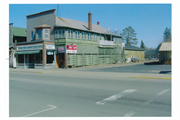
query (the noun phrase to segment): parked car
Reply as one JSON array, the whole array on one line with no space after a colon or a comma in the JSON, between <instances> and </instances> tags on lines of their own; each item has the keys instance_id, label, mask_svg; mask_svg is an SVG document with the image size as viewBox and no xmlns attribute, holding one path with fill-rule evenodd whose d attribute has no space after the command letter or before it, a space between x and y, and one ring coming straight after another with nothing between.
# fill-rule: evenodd
<instances>
[{"instance_id":1,"label":"parked car","mask_svg":"<svg viewBox=\"0 0 180 120\"><path fill-rule=\"evenodd\" d=\"M133 62L139 62L139 58L137 57L132 57L131 60Z\"/></svg>"}]
</instances>

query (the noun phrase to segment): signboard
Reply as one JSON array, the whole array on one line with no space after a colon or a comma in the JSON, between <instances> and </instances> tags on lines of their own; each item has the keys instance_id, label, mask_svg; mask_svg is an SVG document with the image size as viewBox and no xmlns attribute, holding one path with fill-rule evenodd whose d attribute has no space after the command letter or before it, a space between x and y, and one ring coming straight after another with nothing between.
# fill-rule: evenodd
<instances>
[{"instance_id":1,"label":"signboard","mask_svg":"<svg viewBox=\"0 0 180 120\"><path fill-rule=\"evenodd\" d=\"M65 51L65 47L58 47L57 52L58 53L64 53Z\"/></svg>"},{"instance_id":2,"label":"signboard","mask_svg":"<svg viewBox=\"0 0 180 120\"><path fill-rule=\"evenodd\" d=\"M54 50L55 49L55 45L53 44L46 44L46 49L49 49Z\"/></svg>"},{"instance_id":3,"label":"signboard","mask_svg":"<svg viewBox=\"0 0 180 120\"><path fill-rule=\"evenodd\" d=\"M17 46L17 51L30 50L42 50L43 49L43 45L41 44L37 44L35 45L29 45Z\"/></svg>"},{"instance_id":4,"label":"signboard","mask_svg":"<svg viewBox=\"0 0 180 120\"><path fill-rule=\"evenodd\" d=\"M73 45L69 45L65 46L67 47L66 53L77 53L77 45L75 45L71 44Z\"/></svg>"},{"instance_id":5,"label":"signboard","mask_svg":"<svg viewBox=\"0 0 180 120\"><path fill-rule=\"evenodd\" d=\"M47 52L47 55L53 55L53 52L49 52L51 51Z\"/></svg>"}]
</instances>

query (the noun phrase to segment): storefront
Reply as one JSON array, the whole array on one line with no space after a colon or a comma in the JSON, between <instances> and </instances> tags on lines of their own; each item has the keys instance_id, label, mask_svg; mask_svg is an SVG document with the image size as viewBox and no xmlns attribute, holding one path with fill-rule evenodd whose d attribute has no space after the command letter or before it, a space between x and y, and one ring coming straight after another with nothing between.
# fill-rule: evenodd
<instances>
[{"instance_id":1,"label":"storefront","mask_svg":"<svg viewBox=\"0 0 180 120\"><path fill-rule=\"evenodd\" d=\"M27 68L42 69L55 68L55 49L54 42L47 42L43 41L39 43L30 43L22 44L22 43L17 45L17 49L16 54L15 52L16 58L17 68Z\"/></svg>"}]
</instances>

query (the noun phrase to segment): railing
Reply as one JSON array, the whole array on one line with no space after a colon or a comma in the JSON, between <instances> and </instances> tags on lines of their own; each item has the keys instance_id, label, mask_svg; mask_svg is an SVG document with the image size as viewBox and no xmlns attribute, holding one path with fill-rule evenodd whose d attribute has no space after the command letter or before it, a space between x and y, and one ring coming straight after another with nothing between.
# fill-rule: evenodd
<instances>
[{"instance_id":1,"label":"railing","mask_svg":"<svg viewBox=\"0 0 180 120\"><path fill-rule=\"evenodd\" d=\"M114 46L114 41L103 40L99 40L99 45L110 45Z\"/></svg>"}]
</instances>

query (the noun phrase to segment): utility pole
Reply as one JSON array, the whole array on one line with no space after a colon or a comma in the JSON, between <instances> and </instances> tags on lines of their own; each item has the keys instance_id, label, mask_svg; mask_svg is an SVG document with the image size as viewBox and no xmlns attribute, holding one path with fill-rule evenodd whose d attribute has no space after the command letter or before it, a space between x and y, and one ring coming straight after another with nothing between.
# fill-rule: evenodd
<instances>
[{"instance_id":1,"label":"utility pole","mask_svg":"<svg viewBox=\"0 0 180 120\"><path fill-rule=\"evenodd\" d=\"M59 4L57 4L57 17L60 17Z\"/></svg>"}]
</instances>

